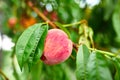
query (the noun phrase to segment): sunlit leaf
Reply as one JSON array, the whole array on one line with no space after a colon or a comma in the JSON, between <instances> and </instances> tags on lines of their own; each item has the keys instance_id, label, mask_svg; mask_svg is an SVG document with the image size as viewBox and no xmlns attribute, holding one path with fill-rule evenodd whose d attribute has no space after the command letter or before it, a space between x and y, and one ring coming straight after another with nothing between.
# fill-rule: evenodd
<instances>
[{"instance_id":1,"label":"sunlit leaf","mask_svg":"<svg viewBox=\"0 0 120 80\"><path fill-rule=\"evenodd\" d=\"M109 69L107 65L107 63L104 56L101 54L97 52L92 52L90 55L87 66L88 77L87 80L112 80L111 74Z\"/></svg>"},{"instance_id":2,"label":"sunlit leaf","mask_svg":"<svg viewBox=\"0 0 120 80\"><path fill-rule=\"evenodd\" d=\"M81 45L78 50L76 61L76 68L77 66L76 70L76 74L77 80L86 80L87 78L87 70L86 72L87 68L87 64L88 60L90 54L88 49L85 45Z\"/></svg>"},{"instance_id":3,"label":"sunlit leaf","mask_svg":"<svg viewBox=\"0 0 120 80\"><path fill-rule=\"evenodd\" d=\"M79 39L79 44L84 44L89 47L90 47L90 43L88 39L83 35L81 35Z\"/></svg>"},{"instance_id":4,"label":"sunlit leaf","mask_svg":"<svg viewBox=\"0 0 120 80\"><path fill-rule=\"evenodd\" d=\"M44 42L47 34L47 30L49 30L47 28L45 30L44 29L40 31L40 34L42 34L41 36L38 43L36 49L35 49L35 54L34 55L30 55L32 58L29 58L29 61L31 61L29 62L29 67L32 66L34 63L37 63L39 61L41 55L41 56L44 48ZM43 25L42 27L47 27L47 25ZM44 32L43 31L44 31ZM43 32L43 33L42 32Z\"/></svg>"}]
</instances>

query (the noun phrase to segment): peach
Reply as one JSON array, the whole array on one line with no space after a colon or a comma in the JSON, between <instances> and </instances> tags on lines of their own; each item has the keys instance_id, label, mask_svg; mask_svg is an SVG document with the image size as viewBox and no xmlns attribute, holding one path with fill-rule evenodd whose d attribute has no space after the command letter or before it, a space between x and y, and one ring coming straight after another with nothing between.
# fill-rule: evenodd
<instances>
[{"instance_id":1,"label":"peach","mask_svg":"<svg viewBox=\"0 0 120 80\"><path fill-rule=\"evenodd\" d=\"M48 30L48 33L45 41L43 54L41 58L42 61L46 64L51 65L58 64L62 62L63 62L68 59L71 54L73 46L72 41L69 39L68 38L67 34L63 31L59 29L50 29L52 30Z\"/></svg>"}]
</instances>

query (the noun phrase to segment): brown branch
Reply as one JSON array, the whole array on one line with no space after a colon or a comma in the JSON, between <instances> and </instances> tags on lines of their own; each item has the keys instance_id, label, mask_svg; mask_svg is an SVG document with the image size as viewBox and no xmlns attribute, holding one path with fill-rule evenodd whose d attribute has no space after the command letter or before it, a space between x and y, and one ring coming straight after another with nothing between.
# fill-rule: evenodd
<instances>
[{"instance_id":1,"label":"brown branch","mask_svg":"<svg viewBox=\"0 0 120 80\"><path fill-rule=\"evenodd\" d=\"M76 51L78 51L78 45L73 42L73 46Z\"/></svg>"},{"instance_id":2,"label":"brown branch","mask_svg":"<svg viewBox=\"0 0 120 80\"><path fill-rule=\"evenodd\" d=\"M6 79L4 80L9 80L5 74L3 73L1 69L0 70L0 74Z\"/></svg>"},{"instance_id":3,"label":"brown branch","mask_svg":"<svg viewBox=\"0 0 120 80\"><path fill-rule=\"evenodd\" d=\"M29 7L33 9L44 21L48 22L49 25L53 28L57 28L57 26L44 15L37 7L35 7L31 1L28 1L27 3Z\"/></svg>"}]
</instances>

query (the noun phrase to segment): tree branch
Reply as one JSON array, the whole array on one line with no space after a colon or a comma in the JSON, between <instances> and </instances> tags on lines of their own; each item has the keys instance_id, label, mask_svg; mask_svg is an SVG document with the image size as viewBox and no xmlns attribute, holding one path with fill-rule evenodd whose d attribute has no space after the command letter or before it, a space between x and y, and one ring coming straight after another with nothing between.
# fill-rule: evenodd
<instances>
[{"instance_id":1,"label":"tree branch","mask_svg":"<svg viewBox=\"0 0 120 80\"><path fill-rule=\"evenodd\" d=\"M6 79L4 80L9 80L6 76L2 71L0 68L0 74Z\"/></svg>"},{"instance_id":2,"label":"tree branch","mask_svg":"<svg viewBox=\"0 0 120 80\"><path fill-rule=\"evenodd\" d=\"M33 9L44 21L48 22L49 25L53 28L57 28L57 26L44 15L37 7L35 7L31 1L28 1L27 3L29 7Z\"/></svg>"}]
</instances>

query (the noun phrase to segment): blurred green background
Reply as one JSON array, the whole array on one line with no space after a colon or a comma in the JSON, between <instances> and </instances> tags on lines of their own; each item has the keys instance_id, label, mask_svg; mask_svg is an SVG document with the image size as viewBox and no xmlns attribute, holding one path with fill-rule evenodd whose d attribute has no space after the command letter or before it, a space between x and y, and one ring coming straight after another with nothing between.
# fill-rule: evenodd
<instances>
[{"instance_id":1,"label":"blurred green background","mask_svg":"<svg viewBox=\"0 0 120 80\"><path fill-rule=\"evenodd\" d=\"M102 50L109 51L117 53L120 53L120 4L120 0L0 0L0 69L9 79L10 80L76 80L74 72L75 72L75 66L76 66L74 57L76 53L74 49L72 53L73 57L72 59L71 56L68 60L61 64L60 64L53 66L48 66L41 62L35 65L30 73L26 70L20 71L15 55L14 46L18 38L23 31L33 24L43 22L43 19L37 15L37 13L32 10L28 5L27 2L30 1L48 18L52 21L55 22L59 22L62 24L66 24L78 22L84 19L88 21L88 25L92 28L94 32L94 36L93 36L95 47ZM73 42L78 43L80 35L78 32L79 32L79 25L74 25L70 27L65 28L70 32L71 39ZM0 75L0 80L4 80L2 75Z\"/></svg>"}]
</instances>

